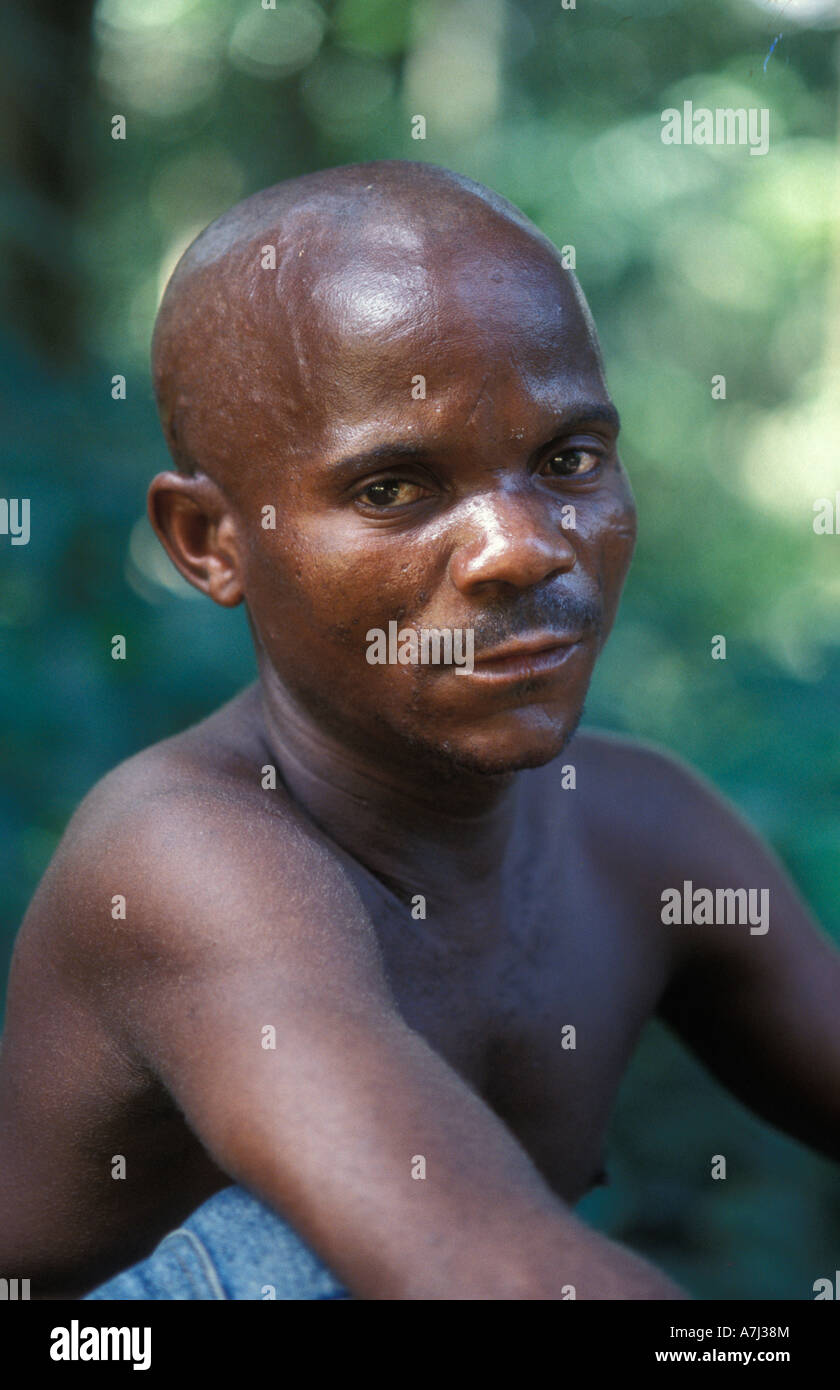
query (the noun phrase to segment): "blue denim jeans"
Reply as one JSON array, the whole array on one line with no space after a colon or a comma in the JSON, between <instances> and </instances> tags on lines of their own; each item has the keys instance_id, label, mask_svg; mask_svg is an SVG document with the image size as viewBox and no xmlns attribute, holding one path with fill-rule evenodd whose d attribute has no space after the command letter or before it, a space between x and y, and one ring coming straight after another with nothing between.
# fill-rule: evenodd
<instances>
[{"instance_id":1,"label":"blue denim jeans","mask_svg":"<svg viewBox=\"0 0 840 1390\"><path fill-rule=\"evenodd\" d=\"M122 1272L84 1297L88 1300L320 1300L353 1298L285 1221L238 1185L219 1191L195 1211L180 1227L167 1235L147 1259Z\"/></svg>"}]
</instances>

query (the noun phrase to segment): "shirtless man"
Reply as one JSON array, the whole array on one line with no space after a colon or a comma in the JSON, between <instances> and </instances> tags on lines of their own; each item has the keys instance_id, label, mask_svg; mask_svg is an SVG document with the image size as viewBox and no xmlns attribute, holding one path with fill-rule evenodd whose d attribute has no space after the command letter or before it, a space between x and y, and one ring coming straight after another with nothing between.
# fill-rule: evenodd
<instances>
[{"instance_id":1,"label":"shirtless man","mask_svg":"<svg viewBox=\"0 0 840 1390\"><path fill-rule=\"evenodd\" d=\"M771 853L707 785L671 757L624 739L576 730L597 656L611 629L635 540L635 508L617 452L618 426L591 317L577 283L546 239L510 204L470 181L425 164L382 162L321 172L252 196L208 228L180 261L159 312L153 370L164 429L177 467L153 479L148 504L157 533L182 575L222 607L247 603L260 681L201 724L134 757L99 782L76 813L24 920L13 961L0 1078L0 1271L31 1280L33 1297L79 1297L141 1258L202 1203L233 1182L284 1217L357 1299L562 1299L656 1299L688 1296L642 1258L588 1228L572 1210L602 1171L606 1127L617 1090L645 1021L658 1014L747 1106L818 1151L840 1160L840 955L815 925ZM399 626L473 631L475 667L368 662L369 631ZM685 884L769 891L769 930L741 921L663 922L662 892Z\"/></svg>"}]
</instances>

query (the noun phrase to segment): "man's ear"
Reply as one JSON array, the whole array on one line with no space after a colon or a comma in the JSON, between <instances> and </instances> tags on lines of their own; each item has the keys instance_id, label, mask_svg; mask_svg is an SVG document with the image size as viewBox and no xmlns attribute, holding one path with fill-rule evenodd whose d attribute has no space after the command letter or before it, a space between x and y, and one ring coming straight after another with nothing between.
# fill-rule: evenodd
<instances>
[{"instance_id":1,"label":"man's ear","mask_svg":"<svg viewBox=\"0 0 840 1390\"><path fill-rule=\"evenodd\" d=\"M244 594L240 547L236 523L221 489L205 475L188 475L171 471L158 474L150 484L147 501L149 518L160 540L176 567L188 582L222 606L236 606L242 601Z\"/></svg>"}]
</instances>

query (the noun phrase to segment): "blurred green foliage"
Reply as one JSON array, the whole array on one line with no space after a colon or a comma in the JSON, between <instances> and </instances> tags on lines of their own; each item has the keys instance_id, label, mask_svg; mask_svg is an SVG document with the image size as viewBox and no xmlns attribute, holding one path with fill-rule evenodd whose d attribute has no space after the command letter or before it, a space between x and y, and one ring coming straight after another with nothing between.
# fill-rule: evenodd
<instances>
[{"instance_id":1,"label":"blurred green foliage","mask_svg":"<svg viewBox=\"0 0 840 1390\"><path fill-rule=\"evenodd\" d=\"M8 386L0 496L31 498L32 535L28 547L0 548L0 691L5 715L0 768L5 965L21 915L72 811L93 782L122 758L204 716L255 674L244 613L215 610L180 583L144 520L145 483L166 461L147 376L148 341L159 294L178 254L208 220L255 189L314 168L374 158L430 159L481 180L519 204L558 244L576 247L577 271L599 326L612 394L624 417L623 452L640 504L640 540L621 615L593 686L586 720L655 741L683 755L728 794L767 837L828 929L840 937L840 738L840 537L814 535L812 503L838 487L836 444L840 422L840 204L837 171L837 30L746 0L609 0L565 10L554 0L278 0L273 12L249 0L81 0L10 19L2 110L12 173L5 192L5 331L0 352ZM814 1279L837 1268L840 1192L835 1169L758 1123L655 1026L647 1034L621 1094L610 1151L611 1186L588 1196L580 1211L661 1262L700 1296L809 1299ZM770 108L770 154L752 158L744 147L664 147L659 139L661 110L682 103ZM710 1180L710 1156L727 1155L728 1181ZM127 636L128 661L110 660L112 634ZM710 660L711 637L727 636L727 661ZM112 114L126 115L127 140L111 140ZM111 399L113 374L126 374L127 401ZM727 400L712 399L711 377L726 375ZM410 138L414 114L426 116L426 141Z\"/></svg>"}]
</instances>

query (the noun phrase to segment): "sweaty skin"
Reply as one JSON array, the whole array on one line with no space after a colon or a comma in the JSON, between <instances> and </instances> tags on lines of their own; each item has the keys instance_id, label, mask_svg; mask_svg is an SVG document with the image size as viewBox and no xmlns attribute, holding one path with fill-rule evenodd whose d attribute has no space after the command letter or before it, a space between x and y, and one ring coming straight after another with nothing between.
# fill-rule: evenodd
<instances>
[{"instance_id":1,"label":"sweaty skin","mask_svg":"<svg viewBox=\"0 0 840 1390\"><path fill-rule=\"evenodd\" d=\"M284 1214L359 1299L562 1299L680 1299L687 1294L634 1253L588 1229L572 1208L603 1175L605 1134L618 1087L645 1022L658 1014L733 1093L771 1123L840 1161L840 959L765 846L699 777L667 755L621 738L576 731L594 664L614 621L635 538L635 504L617 453L617 424L589 309L551 244L513 207L478 185L430 165L385 162L326 171L256 194L210 227L181 260L161 305L152 358L162 422L177 467L152 481L149 514L172 560L189 581L223 607L247 603L260 680L203 723L132 758L100 781L76 813L30 907L15 948L0 1066L0 1269L31 1280L33 1298L78 1297L146 1254L208 1196L235 1180ZM689 879L698 886L770 889L770 928L662 924L661 892ZM476 670L368 663L366 633L405 626L475 629ZM552 654L491 655L534 636L562 641ZM112 917L113 895L126 897L126 919ZM426 1180L411 1178L416 1155L426 1158ZM125 1180L111 1178L115 1155L125 1157Z\"/></svg>"}]
</instances>

